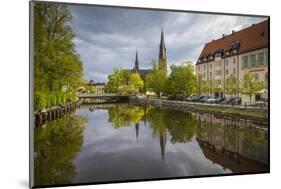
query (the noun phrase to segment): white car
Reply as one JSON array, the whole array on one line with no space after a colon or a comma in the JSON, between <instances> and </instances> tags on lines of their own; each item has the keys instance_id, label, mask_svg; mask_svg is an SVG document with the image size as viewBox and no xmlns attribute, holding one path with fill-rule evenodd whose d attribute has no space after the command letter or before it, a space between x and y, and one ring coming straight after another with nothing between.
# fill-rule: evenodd
<instances>
[{"instance_id":1,"label":"white car","mask_svg":"<svg viewBox=\"0 0 281 189\"><path fill-rule=\"evenodd\" d=\"M211 103L216 102L216 98L212 97L208 98L206 101L207 103Z\"/></svg>"}]
</instances>

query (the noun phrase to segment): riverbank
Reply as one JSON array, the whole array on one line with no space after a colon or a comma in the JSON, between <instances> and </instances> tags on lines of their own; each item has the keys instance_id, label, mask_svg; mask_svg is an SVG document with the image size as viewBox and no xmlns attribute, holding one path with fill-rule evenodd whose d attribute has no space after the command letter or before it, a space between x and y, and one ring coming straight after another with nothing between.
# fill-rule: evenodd
<instances>
[{"instance_id":1,"label":"riverbank","mask_svg":"<svg viewBox=\"0 0 281 189\"><path fill-rule=\"evenodd\" d=\"M34 123L35 127L38 127L46 123L62 117L66 114L72 111L78 107L81 103L80 99L76 101L71 101L64 104L63 105L55 106L48 108L42 109L34 112Z\"/></svg>"},{"instance_id":2,"label":"riverbank","mask_svg":"<svg viewBox=\"0 0 281 189\"><path fill-rule=\"evenodd\" d=\"M255 109L243 108L242 106L238 107L234 106L233 107L229 107L211 104L210 105L206 104L199 104L188 102L180 101L176 101L160 99L151 99L140 97L130 97L130 102L142 105L152 105L164 108L182 111L189 112L193 112L193 111L197 112L208 113L217 114L223 116L239 118L246 119L250 119L263 122L268 122L268 114L267 110L261 109Z\"/></svg>"}]
</instances>

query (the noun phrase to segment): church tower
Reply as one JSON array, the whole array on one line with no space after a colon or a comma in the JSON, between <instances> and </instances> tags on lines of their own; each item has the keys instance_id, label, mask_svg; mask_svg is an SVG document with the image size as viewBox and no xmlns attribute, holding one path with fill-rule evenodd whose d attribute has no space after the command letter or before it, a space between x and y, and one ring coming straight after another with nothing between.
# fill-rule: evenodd
<instances>
[{"instance_id":1,"label":"church tower","mask_svg":"<svg viewBox=\"0 0 281 189\"><path fill-rule=\"evenodd\" d=\"M164 69L166 72L167 74L167 62L166 49L164 40L164 36L163 29L161 31L161 38L159 48L159 67L160 69Z\"/></svg>"},{"instance_id":2,"label":"church tower","mask_svg":"<svg viewBox=\"0 0 281 189\"><path fill-rule=\"evenodd\" d=\"M135 64L135 68L133 69L138 70L139 70L139 65L138 56L137 49L136 51Z\"/></svg>"}]
</instances>

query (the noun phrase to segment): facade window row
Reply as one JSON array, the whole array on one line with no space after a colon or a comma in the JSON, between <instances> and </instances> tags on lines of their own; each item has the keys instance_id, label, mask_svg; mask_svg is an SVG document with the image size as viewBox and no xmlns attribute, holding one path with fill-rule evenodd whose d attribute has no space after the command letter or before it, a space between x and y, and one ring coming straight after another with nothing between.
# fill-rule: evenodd
<instances>
[{"instance_id":1,"label":"facade window row","mask_svg":"<svg viewBox=\"0 0 281 189\"><path fill-rule=\"evenodd\" d=\"M251 68L259 66L261 66L265 65L265 53L263 52L259 52L261 53L246 55L242 57L242 67L243 69L247 68Z\"/></svg>"}]
</instances>

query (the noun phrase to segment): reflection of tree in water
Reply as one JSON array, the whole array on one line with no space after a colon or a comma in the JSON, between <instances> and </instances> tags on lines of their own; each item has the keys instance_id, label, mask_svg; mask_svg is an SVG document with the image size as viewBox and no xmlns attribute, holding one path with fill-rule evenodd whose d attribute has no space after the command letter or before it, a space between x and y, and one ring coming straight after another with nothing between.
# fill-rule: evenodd
<instances>
[{"instance_id":1,"label":"reflection of tree in water","mask_svg":"<svg viewBox=\"0 0 281 189\"><path fill-rule=\"evenodd\" d=\"M73 159L80 150L80 148L83 142L83 137L84 125L86 121L85 117L76 116L72 115L68 115L60 119L47 124L46 127L42 128L35 129L35 138L34 142L35 146L35 185L44 185L61 184L65 184L70 183L72 179L75 174L75 168L72 163Z\"/></svg>"},{"instance_id":2,"label":"reflection of tree in water","mask_svg":"<svg viewBox=\"0 0 281 189\"><path fill-rule=\"evenodd\" d=\"M198 123L195 115L190 113L176 112L166 112L166 114L164 117L165 122L166 126L169 131L170 135L172 136L171 141L173 143L185 143L190 141L191 139L195 134L196 128Z\"/></svg>"},{"instance_id":3,"label":"reflection of tree in water","mask_svg":"<svg viewBox=\"0 0 281 189\"><path fill-rule=\"evenodd\" d=\"M251 158L256 160L267 164L268 160L268 133L260 129L248 128L242 128L244 129L240 129L241 146L240 153L247 157L251 157Z\"/></svg>"},{"instance_id":4,"label":"reflection of tree in water","mask_svg":"<svg viewBox=\"0 0 281 189\"><path fill-rule=\"evenodd\" d=\"M116 107L112 107L108 108L109 120L113 125L114 128L121 128L126 126L130 126L132 124L138 124L144 115L144 111L142 107L138 106L114 106Z\"/></svg>"},{"instance_id":5,"label":"reflection of tree in water","mask_svg":"<svg viewBox=\"0 0 281 189\"><path fill-rule=\"evenodd\" d=\"M165 110L158 108L151 108L148 113L147 118L153 131L153 136L159 136L160 141L161 153L163 160L164 158L165 148L167 137L167 133L168 131L171 136L171 142L174 143L184 143L190 141L193 136L194 136L196 128L197 122L195 115L187 113L177 111Z\"/></svg>"}]
</instances>

